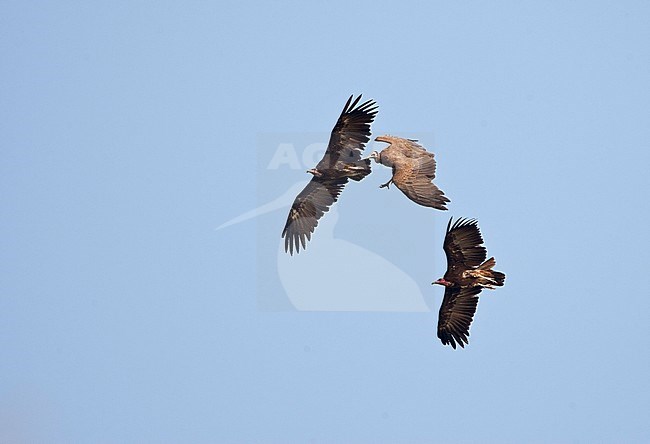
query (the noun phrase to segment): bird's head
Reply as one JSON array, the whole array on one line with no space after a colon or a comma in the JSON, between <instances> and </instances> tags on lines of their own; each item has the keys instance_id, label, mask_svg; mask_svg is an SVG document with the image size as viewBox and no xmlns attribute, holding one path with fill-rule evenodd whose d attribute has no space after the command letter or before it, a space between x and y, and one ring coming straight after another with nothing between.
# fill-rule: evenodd
<instances>
[{"instance_id":1,"label":"bird's head","mask_svg":"<svg viewBox=\"0 0 650 444\"><path fill-rule=\"evenodd\" d=\"M310 173L315 176L318 177L322 176L322 173L315 168L313 168L306 171L308 173Z\"/></svg>"},{"instance_id":2,"label":"bird's head","mask_svg":"<svg viewBox=\"0 0 650 444\"><path fill-rule=\"evenodd\" d=\"M436 284L441 285L447 287L449 287L453 285L453 283L448 281L443 278L441 278L437 280L433 282L432 281L432 285Z\"/></svg>"},{"instance_id":3,"label":"bird's head","mask_svg":"<svg viewBox=\"0 0 650 444\"><path fill-rule=\"evenodd\" d=\"M372 151L372 152L369 157L369 158L373 160L377 163L381 163L379 161L379 152L377 151Z\"/></svg>"}]
</instances>

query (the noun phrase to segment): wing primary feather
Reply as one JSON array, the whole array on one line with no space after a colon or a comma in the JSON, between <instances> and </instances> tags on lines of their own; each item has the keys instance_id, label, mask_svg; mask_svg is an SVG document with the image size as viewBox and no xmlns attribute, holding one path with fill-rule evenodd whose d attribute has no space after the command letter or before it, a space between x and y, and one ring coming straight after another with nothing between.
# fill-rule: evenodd
<instances>
[{"instance_id":1,"label":"wing primary feather","mask_svg":"<svg viewBox=\"0 0 650 444\"><path fill-rule=\"evenodd\" d=\"M301 248L305 249L320 218L328 211L330 206L336 202L341 191L347 182L347 178L336 179L332 180L324 180L314 177L296 197L290 210L287 219L282 235L285 239L285 250L291 254L300 252Z\"/></svg>"},{"instance_id":2,"label":"wing primary feather","mask_svg":"<svg viewBox=\"0 0 650 444\"><path fill-rule=\"evenodd\" d=\"M343 115L344 114L348 111L349 107L350 104L354 96L355 95L351 95L347 101L345 105L341 114Z\"/></svg>"},{"instance_id":3,"label":"wing primary feather","mask_svg":"<svg viewBox=\"0 0 650 444\"><path fill-rule=\"evenodd\" d=\"M362 96L363 95L359 95L354 101L350 107L348 111L348 112L355 108L355 107L360 100Z\"/></svg>"}]
</instances>

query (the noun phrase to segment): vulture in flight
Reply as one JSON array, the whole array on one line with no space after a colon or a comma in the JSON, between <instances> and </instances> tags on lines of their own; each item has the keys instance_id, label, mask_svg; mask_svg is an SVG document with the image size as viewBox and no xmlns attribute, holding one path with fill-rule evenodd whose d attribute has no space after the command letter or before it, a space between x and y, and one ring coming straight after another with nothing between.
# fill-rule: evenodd
<instances>
[{"instance_id":1,"label":"vulture in flight","mask_svg":"<svg viewBox=\"0 0 650 444\"><path fill-rule=\"evenodd\" d=\"M443 345L449 344L455 349L457 343L462 347L468 343L469 330L478 302L478 296L483 288L491 289L504 285L505 274L492 269L496 263L494 258L486 259L486 249L483 245L483 239L479 230L476 220L459 218L452 226L452 218L448 223L443 247L447 258L447 270L444 276L432 283L445 286L444 298L439 311L437 334Z\"/></svg>"},{"instance_id":2,"label":"vulture in flight","mask_svg":"<svg viewBox=\"0 0 650 444\"><path fill-rule=\"evenodd\" d=\"M337 199L349 179L359 181L371 172L370 158L361 159L361 154L370 138L370 126L378 111L375 100L369 100L358 105L361 95L354 100L352 95L347 101L339 118L332 131L324 157L314 168L306 171L314 176L311 180L295 199L290 210L282 235L285 240L285 250L292 255L294 250L298 253L301 247L305 250L306 244L322 216Z\"/></svg>"},{"instance_id":3,"label":"vulture in flight","mask_svg":"<svg viewBox=\"0 0 650 444\"><path fill-rule=\"evenodd\" d=\"M380 186L380 188L389 187L391 183L395 184L408 198L420 205L446 211L446 203L450 201L444 194L432 181L435 177L436 164L433 153L428 152L414 140L385 135L376 138L375 141L390 143L388 147L379 152L373 151L370 156L376 162L392 168L392 177L388 182Z\"/></svg>"}]
</instances>

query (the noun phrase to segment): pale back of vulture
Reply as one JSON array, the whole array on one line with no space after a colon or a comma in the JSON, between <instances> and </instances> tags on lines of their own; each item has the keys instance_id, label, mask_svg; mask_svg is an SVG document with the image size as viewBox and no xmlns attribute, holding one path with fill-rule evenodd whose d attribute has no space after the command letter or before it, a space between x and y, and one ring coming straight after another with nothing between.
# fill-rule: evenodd
<instances>
[{"instance_id":1,"label":"pale back of vulture","mask_svg":"<svg viewBox=\"0 0 650 444\"><path fill-rule=\"evenodd\" d=\"M382 150L375 159L380 163L391 168L393 172L392 181L409 199L420 205L446 211L446 204L450 201L444 194L432 181L435 177L436 171L436 162L433 153L429 152L416 142L412 140L391 136L381 136L376 138L377 141L389 143L388 147Z\"/></svg>"}]
</instances>

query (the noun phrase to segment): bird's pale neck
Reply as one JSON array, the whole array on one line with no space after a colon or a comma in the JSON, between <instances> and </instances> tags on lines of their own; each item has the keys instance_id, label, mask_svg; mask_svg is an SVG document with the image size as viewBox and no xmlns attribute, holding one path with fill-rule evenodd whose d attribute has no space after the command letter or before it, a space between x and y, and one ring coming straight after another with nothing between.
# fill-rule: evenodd
<instances>
[{"instance_id":1,"label":"bird's pale neck","mask_svg":"<svg viewBox=\"0 0 650 444\"><path fill-rule=\"evenodd\" d=\"M370 159L372 159L377 163L381 163L380 160L380 153L377 151L373 151L370 155Z\"/></svg>"}]
</instances>

